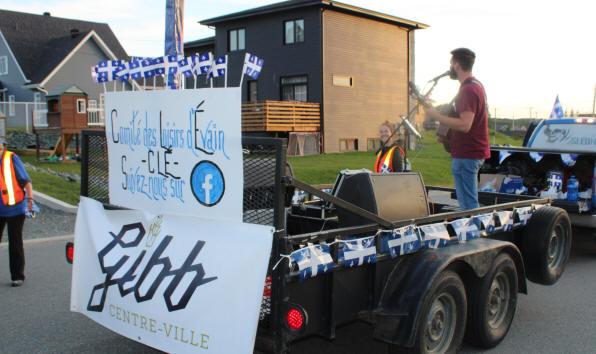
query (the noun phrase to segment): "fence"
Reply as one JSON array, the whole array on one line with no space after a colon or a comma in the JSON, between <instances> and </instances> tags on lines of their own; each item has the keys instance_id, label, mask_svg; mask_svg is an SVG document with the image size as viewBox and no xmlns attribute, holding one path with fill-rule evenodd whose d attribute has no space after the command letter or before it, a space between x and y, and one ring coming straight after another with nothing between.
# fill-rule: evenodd
<instances>
[{"instance_id":1,"label":"fence","mask_svg":"<svg viewBox=\"0 0 596 354\"><path fill-rule=\"evenodd\" d=\"M24 127L27 132L32 132L33 126L43 128L48 126L47 117L47 104L40 102L24 102L0 101L0 115L4 115L6 118L6 128L17 127Z\"/></svg>"},{"instance_id":2,"label":"fence","mask_svg":"<svg viewBox=\"0 0 596 354\"><path fill-rule=\"evenodd\" d=\"M247 132L318 132L320 129L320 104L316 103L285 101L267 101L256 103L244 103L242 106L242 131Z\"/></svg>"}]
</instances>

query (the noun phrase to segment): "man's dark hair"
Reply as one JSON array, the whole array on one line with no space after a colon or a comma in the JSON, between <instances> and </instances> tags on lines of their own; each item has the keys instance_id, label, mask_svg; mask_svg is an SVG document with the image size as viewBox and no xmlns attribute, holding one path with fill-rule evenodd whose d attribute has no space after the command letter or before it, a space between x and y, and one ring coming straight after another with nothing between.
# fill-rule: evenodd
<instances>
[{"instance_id":1,"label":"man's dark hair","mask_svg":"<svg viewBox=\"0 0 596 354\"><path fill-rule=\"evenodd\" d=\"M459 64L464 71L471 71L475 61L476 56L474 52L467 48L457 48L451 52L453 60Z\"/></svg>"}]
</instances>

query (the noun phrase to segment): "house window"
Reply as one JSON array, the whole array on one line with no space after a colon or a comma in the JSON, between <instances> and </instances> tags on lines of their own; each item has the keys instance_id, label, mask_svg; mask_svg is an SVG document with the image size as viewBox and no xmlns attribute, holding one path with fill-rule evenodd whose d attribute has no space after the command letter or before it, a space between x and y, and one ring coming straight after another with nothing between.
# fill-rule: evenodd
<instances>
[{"instance_id":1,"label":"house window","mask_svg":"<svg viewBox=\"0 0 596 354\"><path fill-rule=\"evenodd\" d=\"M381 140L377 138L368 138L367 141L367 151L374 151L374 152L378 151L381 147Z\"/></svg>"},{"instance_id":2,"label":"house window","mask_svg":"<svg viewBox=\"0 0 596 354\"><path fill-rule=\"evenodd\" d=\"M332 82L333 82L333 86L346 87L353 87L353 78L350 76L333 75Z\"/></svg>"},{"instance_id":3,"label":"house window","mask_svg":"<svg viewBox=\"0 0 596 354\"><path fill-rule=\"evenodd\" d=\"M84 99L77 99L77 113L82 114L86 113L86 100Z\"/></svg>"},{"instance_id":4,"label":"house window","mask_svg":"<svg viewBox=\"0 0 596 354\"><path fill-rule=\"evenodd\" d=\"M0 75L4 75L8 74L8 57L6 56L0 56Z\"/></svg>"},{"instance_id":5,"label":"house window","mask_svg":"<svg viewBox=\"0 0 596 354\"><path fill-rule=\"evenodd\" d=\"M8 106L8 115L12 117L13 116L15 116L15 96L13 95L9 95L8 98L9 105Z\"/></svg>"},{"instance_id":6,"label":"house window","mask_svg":"<svg viewBox=\"0 0 596 354\"><path fill-rule=\"evenodd\" d=\"M251 102L257 102L258 98L258 85L256 80L250 80L252 81L248 81L248 101Z\"/></svg>"},{"instance_id":7,"label":"house window","mask_svg":"<svg viewBox=\"0 0 596 354\"><path fill-rule=\"evenodd\" d=\"M306 102L308 99L308 81L307 76L295 76L291 77L281 77L281 100L290 100Z\"/></svg>"},{"instance_id":8,"label":"house window","mask_svg":"<svg viewBox=\"0 0 596 354\"><path fill-rule=\"evenodd\" d=\"M354 151L358 151L358 139L340 139L339 144L339 148L340 152Z\"/></svg>"},{"instance_id":9,"label":"house window","mask_svg":"<svg viewBox=\"0 0 596 354\"><path fill-rule=\"evenodd\" d=\"M228 31L228 50L229 52L245 50L245 30L246 29L242 28L241 29L237 29L231 30Z\"/></svg>"},{"instance_id":10,"label":"house window","mask_svg":"<svg viewBox=\"0 0 596 354\"><path fill-rule=\"evenodd\" d=\"M304 42L304 19L298 19L296 20L284 21L284 44L292 44L297 43Z\"/></svg>"}]
</instances>

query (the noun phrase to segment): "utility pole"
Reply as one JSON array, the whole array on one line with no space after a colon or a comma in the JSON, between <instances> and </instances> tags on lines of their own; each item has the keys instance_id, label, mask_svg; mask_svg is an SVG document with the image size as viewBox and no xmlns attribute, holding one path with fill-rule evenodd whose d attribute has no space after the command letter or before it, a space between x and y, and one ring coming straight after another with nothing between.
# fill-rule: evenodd
<instances>
[{"instance_id":1,"label":"utility pole","mask_svg":"<svg viewBox=\"0 0 596 354\"><path fill-rule=\"evenodd\" d=\"M494 118L493 116L494 121L494 125L493 140L493 144L496 145L496 141L497 125L497 109L495 106L494 111Z\"/></svg>"},{"instance_id":2,"label":"utility pole","mask_svg":"<svg viewBox=\"0 0 596 354\"><path fill-rule=\"evenodd\" d=\"M593 117L595 117L596 119L596 83L594 89L593 107L592 113Z\"/></svg>"}]
</instances>

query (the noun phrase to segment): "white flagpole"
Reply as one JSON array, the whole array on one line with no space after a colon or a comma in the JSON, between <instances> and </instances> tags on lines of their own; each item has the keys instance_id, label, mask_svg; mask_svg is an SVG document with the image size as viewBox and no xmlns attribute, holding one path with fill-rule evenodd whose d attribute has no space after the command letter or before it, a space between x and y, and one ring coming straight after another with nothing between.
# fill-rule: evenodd
<instances>
[{"instance_id":1,"label":"white flagpole","mask_svg":"<svg viewBox=\"0 0 596 354\"><path fill-rule=\"evenodd\" d=\"M153 78L153 89L155 92L156 88L156 75L154 75Z\"/></svg>"},{"instance_id":2,"label":"white flagpole","mask_svg":"<svg viewBox=\"0 0 596 354\"><path fill-rule=\"evenodd\" d=\"M213 77L211 77L210 80L210 87L213 88Z\"/></svg>"},{"instance_id":3,"label":"white flagpole","mask_svg":"<svg viewBox=\"0 0 596 354\"><path fill-rule=\"evenodd\" d=\"M146 90L146 79L143 73L143 90Z\"/></svg>"},{"instance_id":4,"label":"white flagpole","mask_svg":"<svg viewBox=\"0 0 596 354\"><path fill-rule=\"evenodd\" d=\"M104 93L108 92L107 91L106 83L104 81L103 84Z\"/></svg>"},{"instance_id":5,"label":"white flagpole","mask_svg":"<svg viewBox=\"0 0 596 354\"><path fill-rule=\"evenodd\" d=\"M196 91L197 87L198 75L194 75L193 78L194 76L194 88Z\"/></svg>"},{"instance_id":6,"label":"white flagpole","mask_svg":"<svg viewBox=\"0 0 596 354\"><path fill-rule=\"evenodd\" d=\"M135 87L134 83L134 80L130 79L130 82L133 93L134 91L134 85ZM123 86L124 88L124 84L123 82Z\"/></svg>"},{"instance_id":7,"label":"white flagpole","mask_svg":"<svg viewBox=\"0 0 596 354\"><path fill-rule=\"evenodd\" d=\"M227 88L227 79L228 63L229 65L228 59L228 55L225 55L226 67L226 69L224 73L224 87Z\"/></svg>"},{"instance_id":8,"label":"white flagpole","mask_svg":"<svg viewBox=\"0 0 596 354\"><path fill-rule=\"evenodd\" d=\"M239 86L241 88L243 83L243 79L245 75L246 65L246 63L250 55L249 53L246 53L242 71L241 78Z\"/></svg>"}]
</instances>

